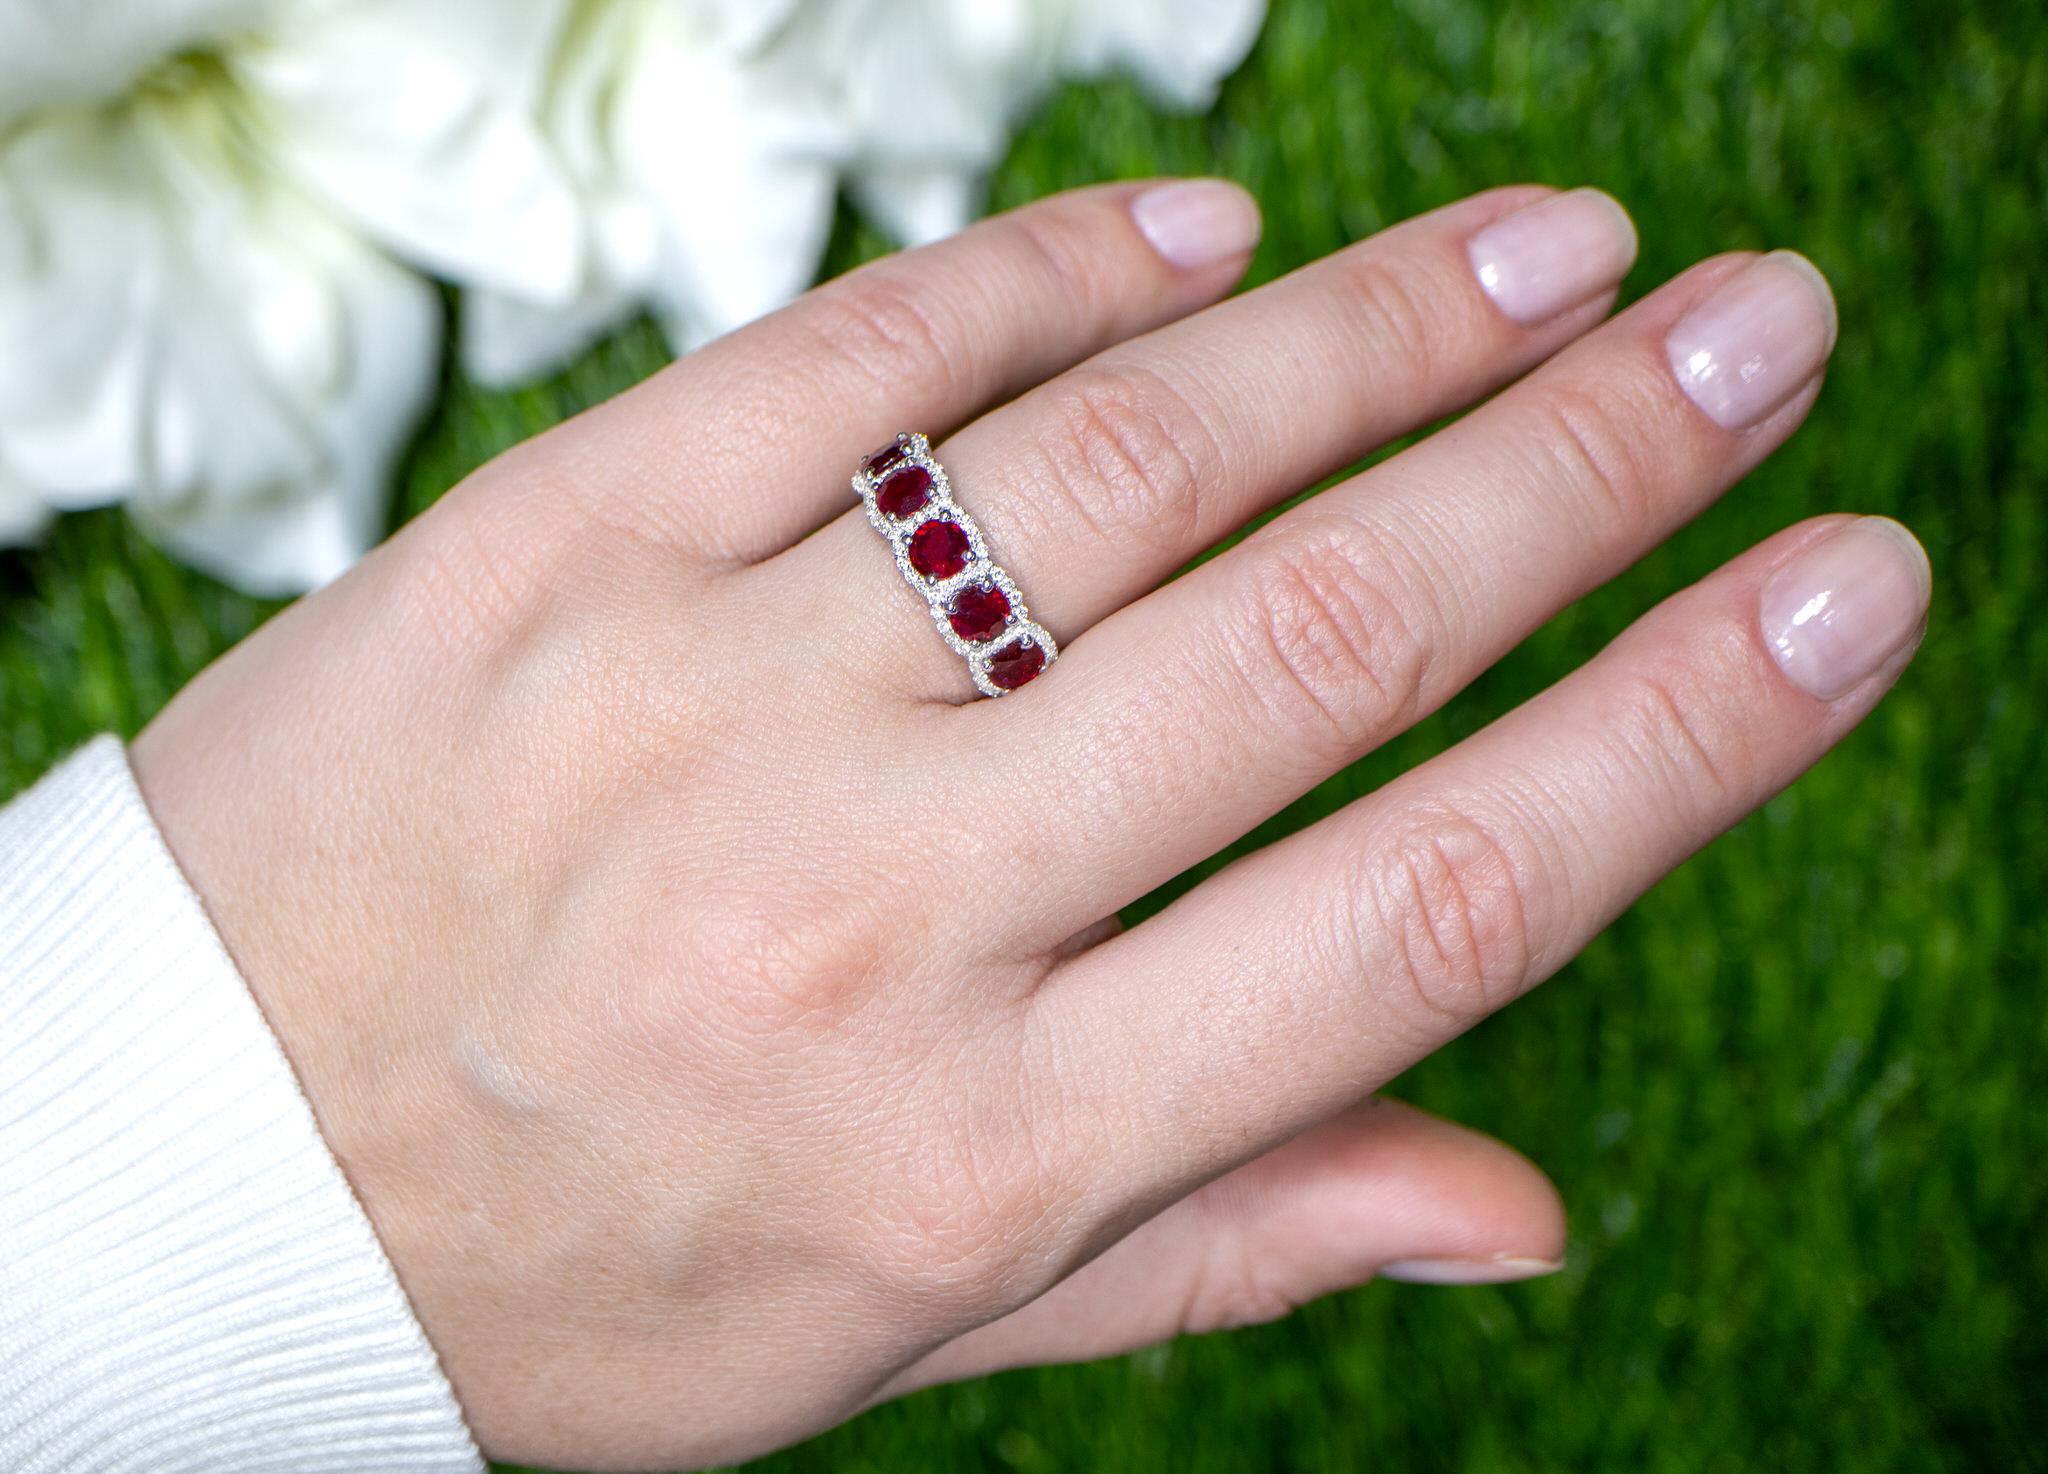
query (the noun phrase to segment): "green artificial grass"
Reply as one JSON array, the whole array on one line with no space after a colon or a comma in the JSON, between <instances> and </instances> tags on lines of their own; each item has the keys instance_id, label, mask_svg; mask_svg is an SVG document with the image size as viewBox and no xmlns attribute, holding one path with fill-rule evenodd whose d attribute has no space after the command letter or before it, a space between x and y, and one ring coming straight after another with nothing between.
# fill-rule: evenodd
<instances>
[{"instance_id":1,"label":"green artificial grass","mask_svg":"<svg viewBox=\"0 0 2048 1474\"><path fill-rule=\"evenodd\" d=\"M1900 516L1928 545L1938 586L1926 648L1893 697L1819 769L1653 892L1546 988L1412 1071L1397 1092L1513 1141L1556 1175L1573 1218L1569 1269L1551 1281L1494 1290L1368 1286L1265 1329L1202 1338L1088 1367L1021 1372L916 1396L759 1464L770 1471L1049 1470L2041 1470L2048 1370L2048 1109L2026 1097L2044 1082L2048 812L2038 771L2048 680L2043 490L2048 490L2048 11L2015 0L1663 3L1653 0L1278 0L1260 47L1208 118L1160 117L1125 85L1069 90L1036 116L993 185L998 205L1110 176L1217 171L1248 184L1268 211L1254 279L1264 279L1413 213L1506 180L1600 184L1632 207L1644 246L1631 296L1719 248L1797 245L1829 272L1841 300L1841 342L1824 396L1794 442L1664 549L1541 631L1450 709L1307 797L1248 841L1262 842L1334 809L1575 666L1647 606L1787 522L1839 508ZM174 566L111 513L69 518L38 552L0 557L0 788L18 787L95 729L135 730L193 673L272 610ZM650 372L664 354L642 324L541 388L493 395L454 380L408 462L400 504L414 511L494 452ZM833 271L881 248L850 222L834 245Z\"/></svg>"}]
</instances>

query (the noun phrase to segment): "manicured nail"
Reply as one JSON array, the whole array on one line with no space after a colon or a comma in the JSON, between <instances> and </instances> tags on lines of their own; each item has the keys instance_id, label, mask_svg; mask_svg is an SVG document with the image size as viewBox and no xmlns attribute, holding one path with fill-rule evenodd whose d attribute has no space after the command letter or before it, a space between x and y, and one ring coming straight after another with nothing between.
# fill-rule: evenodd
<instances>
[{"instance_id":1,"label":"manicured nail","mask_svg":"<svg viewBox=\"0 0 2048 1474\"><path fill-rule=\"evenodd\" d=\"M1131 211L1138 228L1156 252L1171 264L1185 270L1202 269L1249 253L1257 245L1262 229L1259 209L1247 191L1227 181L1201 179L1166 183L1142 193L1132 202Z\"/></svg>"},{"instance_id":2,"label":"manicured nail","mask_svg":"<svg viewBox=\"0 0 2048 1474\"><path fill-rule=\"evenodd\" d=\"M1824 277L1808 260L1794 252L1780 251L1764 256L1728 280L1673 328L1665 343L1671 367L1683 389L1708 416L1727 429L1738 430L1756 424L1793 397L1822 367L1835 342L1837 322L1834 300Z\"/></svg>"},{"instance_id":3,"label":"manicured nail","mask_svg":"<svg viewBox=\"0 0 2048 1474\"><path fill-rule=\"evenodd\" d=\"M1544 322L1618 284L1634 262L1638 239L1629 216L1619 203L1598 189L1581 188L1550 197L1500 219L1476 233L1467 244L1468 257L1484 289L1505 314L1519 324L1529 326Z\"/></svg>"},{"instance_id":4,"label":"manicured nail","mask_svg":"<svg viewBox=\"0 0 2048 1474\"><path fill-rule=\"evenodd\" d=\"M1912 533L1896 522L1884 517L1862 517L1805 550L1771 575L1762 592L1760 618L1763 635L1780 667L1795 684L1816 698L1830 700L1847 692L1878 671L1918 636L1928 606L1932 582L1927 557Z\"/></svg>"},{"instance_id":5,"label":"manicured nail","mask_svg":"<svg viewBox=\"0 0 2048 1474\"><path fill-rule=\"evenodd\" d=\"M1473 1285L1520 1281L1556 1273L1563 1268L1563 1260L1514 1256L1475 1258L1420 1258L1396 1261L1380 1267L1378 1277L1407 1283L1441 1285Z\"/></svg>"}]
</instances>

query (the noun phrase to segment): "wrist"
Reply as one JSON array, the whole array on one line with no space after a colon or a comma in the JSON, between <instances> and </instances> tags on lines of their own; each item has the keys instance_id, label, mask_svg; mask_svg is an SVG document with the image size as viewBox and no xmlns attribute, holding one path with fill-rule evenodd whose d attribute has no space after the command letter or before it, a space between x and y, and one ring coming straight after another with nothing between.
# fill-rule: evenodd
<instances>
[{"instance_id":1,"label":"wrist","mask_svg":"<svg viewBox=\"0 0 2048 1474\"><path fill-rule=\"evenodd\" d=\"M0 815L0 1050L0 1175L34 1181L34 1191L0 1192L0 1355L11 1391L0 1403L0 1467L37 1471L75 1467L78 1429L91 1429L98 1461L198 1468L227 1458L274 1467L385 1469L475 1471L478 1460L439 1368L273 1037L148 814L117 743L101 738ZM309 1307L317 1307L321 1334L308 1335Z\"/></svg>"}]
</instances>

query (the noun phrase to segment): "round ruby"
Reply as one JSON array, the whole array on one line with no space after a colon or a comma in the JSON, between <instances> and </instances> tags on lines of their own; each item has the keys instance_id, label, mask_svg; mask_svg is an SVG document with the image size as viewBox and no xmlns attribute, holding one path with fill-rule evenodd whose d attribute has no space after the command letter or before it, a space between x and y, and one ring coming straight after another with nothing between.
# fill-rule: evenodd
<instances>
[{"instance_id":1,"label":"round ruby","mask_svg":"<svg viewBox=\"0 0 2048 1474\"><path fill-rule=\"evenodd\" d=\"M909 449L906 436L900 436L870 454L864 461L865 469L872 475L879 475L906 459Z\"/></svg>"},{"instance_id":2,"label":"round ruby","mask_svg":"<svg viewBox=\"0 0 2048 1474\"><path fill-rule=\"evenodd\" d=\"M933 486L933 476L923 466L911 465L894 472L882 482L876 493L876 504L888 516L899 519L911 516L928 502Z\"/></svg>"},{"instance_id":3,"label":"round ruby","mask_svg":"<svg viewBox=\"0 0 2048 1474\"><path fill-rule=\"evenodd\" d=\"M922 524L911 536L907 556L913 568L929 579L939 580L951 577L966 567L971 551L967 534L959 524L940 518Z\"/></svg>"},{"instance_id":4,"label":"round ruby","mask_svg":"<svg viewBox=\"0 0 2048 1474\"><path fill-rule=\"evenodd\" d=\"M1018 640L998 650L988 661L986 670L990 683L1002 690L1013 690L1029 682L1043 671L1045 664L1045 651L1034 641L1028 638Z\"/></svg>"},{"instance_id":5,"label":"round ruby","mask_svg":"<svg viewBox=\"0 0 2048 1474\"><path fill-rule=\"evenodd\" d=\"M962 639L975 642L984 642L994 637L1008 624L1011 612L1010 602L1002 590L993 584L978 584L963 588L955 596L948 616L951 626Z\"/></svg>"}]
</instances>

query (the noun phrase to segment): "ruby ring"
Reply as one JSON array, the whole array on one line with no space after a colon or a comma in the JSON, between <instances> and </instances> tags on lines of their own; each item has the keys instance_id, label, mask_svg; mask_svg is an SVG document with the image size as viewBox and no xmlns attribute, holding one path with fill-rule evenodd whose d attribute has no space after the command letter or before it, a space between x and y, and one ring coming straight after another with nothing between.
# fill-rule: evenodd
<instances>
[{"instance_id":1,"label":"ruby ring","mask_svg":"<svg viewBox=\"0 0 2048 1474\"><path fill-rule=\"evenodd\" d=\"M853 478L853 490L861 497L872 525L890 543L905 581L924 598L940 634L966 660L975 685L984 696L1002 696L1034 679L1058 657L1053 637L1029 618L1022 596L1009 576L990 560L982 534L969 515L952 498L949 480L922 434L905 433L865 458Z\"/></svg>"}]
</instances>

